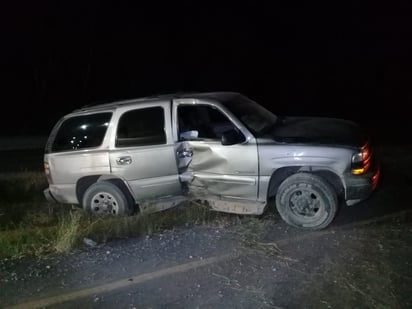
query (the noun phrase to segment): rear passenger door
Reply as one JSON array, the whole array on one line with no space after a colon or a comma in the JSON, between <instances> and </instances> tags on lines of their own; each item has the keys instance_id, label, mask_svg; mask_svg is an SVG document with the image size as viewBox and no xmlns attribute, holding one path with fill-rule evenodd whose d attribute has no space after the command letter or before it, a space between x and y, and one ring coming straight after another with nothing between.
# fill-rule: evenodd
<instances>
[{"instance_id":1,"label":"rear passenger door","mask_svg":"<svg viewBox=\"0 0 412 309\"><path fill-rule=\"evenodd\" d=\"M155 106L153 105L142 104L137 107L128 107L120 108L116 115L118 126L114 128L115 134L113 137L114 150L110 152L111 172L125 179L133 192L137 201L172 197L181 194L181 185L178 174L173 140L171 130L170 103L166 102Z\"/></svg>"}]
</instances>

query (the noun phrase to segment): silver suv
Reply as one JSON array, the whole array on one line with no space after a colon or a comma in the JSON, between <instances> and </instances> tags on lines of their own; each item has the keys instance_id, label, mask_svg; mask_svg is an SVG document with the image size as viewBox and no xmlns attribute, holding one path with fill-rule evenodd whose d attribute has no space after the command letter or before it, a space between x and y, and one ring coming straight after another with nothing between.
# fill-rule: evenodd
<instances>
[{"instance_id":1,"label":"silver suv","mask_svg":"<svg viewBox=\"0 0 412 309\"><path fill-rule=\"evenodd\" d=\"M269 200L274 198L281 217L288 223L294 226L312 229L323 229L332 222L340 204L352 205L367 198L376 187L379 176L379 170L368 137L363 134L359 126L349 121L339 119L304 117L278 117L250 99L238 93L230 92L216 92L150 97L109 103L81 108L63 117L52 130L45 149L44 164L49 186L44 192L47 199L54 202L76 204L89 211L100 214L128 215L138 211L157 211L169 208L189 199L204 200L215 210L232 213L258 215L263 213Z\"/></svg>"}]
</instances>

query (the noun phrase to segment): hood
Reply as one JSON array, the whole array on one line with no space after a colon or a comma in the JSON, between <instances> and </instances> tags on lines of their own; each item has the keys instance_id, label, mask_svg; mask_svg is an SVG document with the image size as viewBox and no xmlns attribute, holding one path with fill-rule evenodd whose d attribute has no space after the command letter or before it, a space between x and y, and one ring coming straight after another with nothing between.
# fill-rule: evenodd
<instances>
[{"instance_id":1,"label":"hood","mask_svg":"<svg viewBox=\"0 0 412 309\"><path fill-rule=\"evenodd\" d=\"M367 137L359 125L351 121L340 119L316 117L286 117L279 120L279 121L269 134L276 142L285 143L304 143L319 144L342 145L357 147L363 146L367 142Z\"/></svg>"}]
</instances>

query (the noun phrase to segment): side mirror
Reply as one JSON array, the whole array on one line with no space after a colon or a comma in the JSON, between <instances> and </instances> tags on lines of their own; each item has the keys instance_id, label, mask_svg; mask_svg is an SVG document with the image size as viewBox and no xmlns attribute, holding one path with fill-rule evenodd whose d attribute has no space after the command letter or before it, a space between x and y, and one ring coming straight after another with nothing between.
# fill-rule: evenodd
<instances>
[{"instance_id":1,"label":"side mirror","mask_svg":"<svg viewBox=\"0 0 412 309\"><path fill-rule=\"evenodd\" d=\"M237 131L233 129L232 129L222 133L221 140L221 144L224 145L232 145L240 143L245 141L245 138L242 133Z\"/></svg>"},{"instance_id":2,"label":"side mirror","mask_svg":"<svg viewBox=\"0 0 412 309\"><path fill-rule=\"evenodd\" d=\"M190 140L197 139L198 137L198 131L196 130L190 130L192 131L187 131L180 133L180 140Z\"/></svg>"}]
</instances>

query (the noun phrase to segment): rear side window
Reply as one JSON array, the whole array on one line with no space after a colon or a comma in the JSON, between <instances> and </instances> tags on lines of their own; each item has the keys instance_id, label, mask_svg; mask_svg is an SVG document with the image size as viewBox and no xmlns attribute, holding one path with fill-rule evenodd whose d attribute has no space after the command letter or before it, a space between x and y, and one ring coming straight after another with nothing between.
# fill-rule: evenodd
<instances>
[{"instance_id":1,"label":"rear side window","mask_svg":"<svg viewBox=\"0 0 412 309\"><path fill-rule=\"evenodd\" d=\"M116 142L116 147L123 147L142 146L164 144L166 143L166 138L164 124L164 110L160 107L156 107L152 108L146 108L129 111L124 113L120 118L117 131Z\"/></svg>"},{"instance_id":2,"label":"rear side window","mask_svg":"<svg viewBox=\"0 0 412 309\"><path fill-rule=\"evenodd\" d=\"M111 119L112 113L98 113L89 115L71 117L63 121L55 137L51 148L52 152L66 151L97 147L101 145Z\"/></svg>"}]
</instances>

